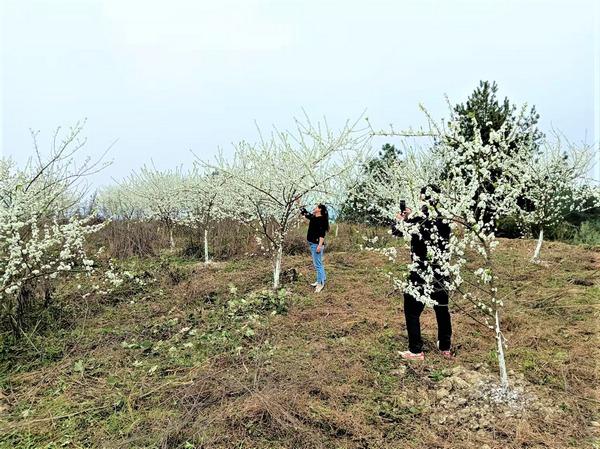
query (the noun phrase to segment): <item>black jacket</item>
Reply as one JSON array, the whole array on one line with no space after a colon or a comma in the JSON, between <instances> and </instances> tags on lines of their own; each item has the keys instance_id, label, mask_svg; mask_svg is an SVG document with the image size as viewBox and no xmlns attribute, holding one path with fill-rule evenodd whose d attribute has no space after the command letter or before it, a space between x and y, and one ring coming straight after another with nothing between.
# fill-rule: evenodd
<instances>
[{"instance_id":1,"label":"black jacket","mask_svg":"<svg viewBox=\"0 0 600 449\"><path fill-rule=\"evenodd\" d=\"M322 216L318 217L313 214L308 212L303 206L300 211L300 213L309 220L309 224L307 234L307 239L309 242L319 244L319 238L325 238L326 232L328 231L328 227L326 218Z\"/></svg>"},{"instance_id":2,"label":"black jacket","mask_svg":"<svg viewBox=\"0 0 600 449\"><path fill-rule=\"evenodd\" d=\"M420 235L415 234L411 234L411 260L418 263L419 268L424 268L424 263L427 259L427 245L431 245L434 235L438 238L434 244L437 248L443 251L447 251L451 233L451 229L448 223L445 223L441 218L431 219L429 218L426 210L424 209L425 217L414 217L406 219L406 223L418 225L418 230ZM401 233L394 223L392 227L392 233L396 236L401 236ZM433 231L437 228L437 232Z\"/></svg>"}]
</instances>

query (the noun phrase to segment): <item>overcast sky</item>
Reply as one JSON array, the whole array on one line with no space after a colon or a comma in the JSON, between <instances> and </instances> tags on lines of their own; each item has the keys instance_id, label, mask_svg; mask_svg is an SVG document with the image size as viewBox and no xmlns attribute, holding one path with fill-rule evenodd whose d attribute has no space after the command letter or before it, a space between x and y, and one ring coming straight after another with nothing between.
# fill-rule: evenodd
<instances>
[{"instance_id":1,"label":"overcast sky","mask_svg":"<svg viewBox=\"0 0 600 449\"><path fill-rule=\"evenodd\" d=\"M40 130L41 148L48 147L53 129L87 117L88 154L97 155L118 138L109 156L115 163L93 181L99 185L121 177L152 159L159 168L192 164L193 152L210 159L220 145L227 151L232 141L256 138L254 121L265 127L276 124L284 128L303 108L313 117L326 116L334 123L360 115L365 108L372 123L381 127L393 122L398 129L423 122L417 105L422 102L437 116L445 115L444 93L453 101L463 101L481 79L497 80L501 93L515 102L537 105L543 129L558 128L573 140L600 141L599 50L597 0L471 0L391 0L387 1L315 0L142 0L0 0L2 61L0 75L2 154L22 162L33 153L29 128Z\"/></svg>"}]
</instances>

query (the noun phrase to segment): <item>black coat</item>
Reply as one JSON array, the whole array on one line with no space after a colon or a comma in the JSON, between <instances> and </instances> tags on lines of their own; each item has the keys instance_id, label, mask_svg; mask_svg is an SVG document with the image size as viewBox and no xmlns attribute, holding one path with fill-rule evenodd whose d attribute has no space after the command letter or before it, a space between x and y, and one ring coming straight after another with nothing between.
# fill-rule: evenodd
<instances>
[{"instance_id":1,"label":"black coat","mask_svg":"<svg viewBox=\"0 0 600 449\"><path fill-rule=\"evenodd\" d=\"M318 244L320 237L324 239L326 234L328 230L328 221L326 217L320 216L318 217L311 213L310 213L303 207L300 211L301 214L309 220L309 224L307 234L307 239L310 243L314 243Z\"/></svg>"},{"instance_id":2,"label":"black coat","mask_svg":"<svg viewBox=\"0 0 600 449\"><path fill-rule=\"evenodd\" d=\"M431 219L424 209L425 216L409 218L405 220L408 224L418 225L418 234L411 234L410 246L411 248L411 260L417 264L417 269L410 273L410 279L415 282L423 282L417 272L425 269L427 258L427 250L428 246L432 246L436 247L443 252L447 252L451 233L451 229L448 223L446 223L440 218ZM392 233L396 236L401 236L402 234L395 224L392 227ZM428 261L435 269L440 265L434 261ZM435 276L440 281L447 279L443 276Z\"/></svg>"}]
</instances>

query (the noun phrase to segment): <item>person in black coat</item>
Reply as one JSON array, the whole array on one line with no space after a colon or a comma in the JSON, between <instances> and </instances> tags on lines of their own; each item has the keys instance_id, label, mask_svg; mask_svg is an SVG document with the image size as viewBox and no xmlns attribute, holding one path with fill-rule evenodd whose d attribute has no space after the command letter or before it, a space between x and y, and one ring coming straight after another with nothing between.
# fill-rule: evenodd
<instances>
[{"instance_id":1,"label":"person in black coat","mask_svg":"<svg viewBox=\"0 0 600 449\"><path fill-rule=\"evenodd\" d=\"M438 348L444 357L451 358L451 337L452 333L451 320L448 306L449 298L448 292L449 276L440 273L442 260L447 256L451 232L450 225L437 216L435 194L440 191L436 185L429 185L421 189L421 199L429 205L422 206L422 216L411 216L411 209L407 208L396 215L397 221L403 221L411 227L416 227L417 233L411 233L410 243L412 268L409 274L408 282L421 295L427 295L438 304L434 306L438 328ZM420 316L424 309L425 304L410 293L405 290L404 295L404 309L410 350L399 353L403 358L423 360L424 358L420 326ZM426 282L422 276L429 269L433 274L433 285L426 289ZM393 235L402 235L395 223L392 228ZM437 252L439 259L431 256ZM430 214L429 207L435 212ZM435 250L428 252L428 248Z\"/></svg>"},{"instance_id":2,"label":"person in black coat","mask_svg":"<svg viewBox=\"0 0 600 449\"><path fill-rule=\"evenodd\" d=\"M329 230L329 220L327 207L322 204L318 204L314 209L312 213L308 212L305 207L301 207L300 212L305 218L309 220L309 224L307 234L307 239L311 252L313 263L316 273L316 282L310 285L315 286L315 292L321 292L325 286L326 274L323 262L323 255L325 247L325 238L326 234Z\"/></svg>"}]
</instances>

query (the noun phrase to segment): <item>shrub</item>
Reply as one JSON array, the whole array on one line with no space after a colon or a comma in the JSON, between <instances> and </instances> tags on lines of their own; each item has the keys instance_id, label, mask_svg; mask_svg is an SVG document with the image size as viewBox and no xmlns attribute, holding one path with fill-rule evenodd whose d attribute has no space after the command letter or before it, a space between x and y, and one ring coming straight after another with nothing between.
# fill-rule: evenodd
<instances>
[{"instance_id":1,"label":"shrub","mask_svg":"<svg viewBox=\"0 0 600 449\"><path fill-rule=\"evenodd\" d=\"M577 244L583 244L593 246L600 246L600 220L595 220L591 221L586 221L582 223L580 227L576 231L573 236L572 241Z\"/></svg>"}]
</instances>

